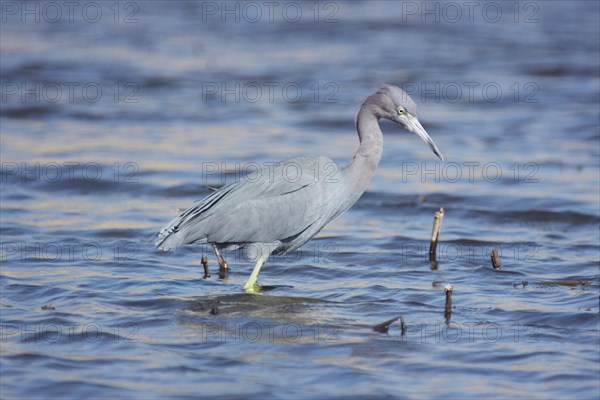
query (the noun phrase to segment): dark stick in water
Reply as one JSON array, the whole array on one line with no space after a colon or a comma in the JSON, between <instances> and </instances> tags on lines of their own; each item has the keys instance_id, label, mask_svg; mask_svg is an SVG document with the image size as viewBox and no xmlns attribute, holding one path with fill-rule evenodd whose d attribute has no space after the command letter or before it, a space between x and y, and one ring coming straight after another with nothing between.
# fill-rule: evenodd
<instances>
[{"instance_id":1,"label":"dark stick in water","mask_svg":"<svg viewBox=\"0 0 600 400\"><path fill-rule=\"evenodd\" d=\"M445 311L444 316L445 314L446 323L450 323L449 322L451 318L452 310L452 297L453 287L451 284L447 284L445 288L446 301L445 302Z\"/></svg>"},{"instance_id":2,"label":"dark stick in water","mask_svg":"<svg viewBox=\"0 0 600 400\"><path fill-rule=\"evenodd\" d=\"M493 268L497 270L501 269L500 257L498 253L497 249L493 248L491 254L491 261Z\"/></svg>"},{"instance_id":3,"label":"dark stick in water","mask_svg":"<svg viewBox=\"0 0 600 400\"><path fill-rule=\"evenodd\" d=\"M399 316L394 318L377 325L373 327L373 330L380 333L388 333L390 325L399 319L401 319L401 323L403 335L405 334L405 327L404 320L402 316Z\"/></svg>"},{"instance_id":4,"label":"dark stick in water","mask_svg":"<svg viewBox=\"0 0 600 400\"><path fill-rule=\"evenodd\" d=\"M437 270L438 266L438 263L436 258L436 254L437 246L439 235L441 229L441 225L444 215L444 211L442 207L440 210L435 212L434 221L432 231L432 235L430 245L429 254L429 258L432 270Z\"/></svg>"},{"instance_id":5,"label":"dark stick in water","mask_svg":"<svg viewBox=\"0 0 600 400\"><path fill-rule=\"evenodd\" d=\"M211 276L208 265L208 259L206 255L203 255L201 259L201 263L204 269L204 277L205 279L211 277Z\"/></svg>"},{"instance_id":6,"label":"dark stick in water","mask_svg":"<svg viewBox=\"0 0 600 400\"><path fill-rule=\"evenodd\" d=\"M592 283L592 281L586 280L557 280L553 281L541 281L533 282L530 284L539 285L552 285L565 286L572 287L582 285L580 286L588 285Z\"/></svg>"},{"instance_id":7,"label":"dark stick in water","mask_svg":"<svg viewBox=\"0 0 600 400\"><path fill-rule=\"evenodd\" d=\"M440 210L435 212L434 222L432 232L429 254L436 254L437 245L442 222L444 215L444 211L441 207Z\"/></svg>"}]
</instances>

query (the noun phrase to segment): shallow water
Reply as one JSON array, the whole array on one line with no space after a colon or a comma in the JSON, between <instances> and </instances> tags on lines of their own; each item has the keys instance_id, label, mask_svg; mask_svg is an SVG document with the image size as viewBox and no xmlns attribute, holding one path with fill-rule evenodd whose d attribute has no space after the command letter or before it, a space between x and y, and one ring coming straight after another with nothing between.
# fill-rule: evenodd
<instances>
[{"instance_id":1,"label":"shallow water","mask_svg":"<svg viewBox=\"0 0 600 400\"><path fill-rule=\"evenodd\" d=\"M286 398L369 397L430 398L597 398L599 394L599 84L599 7L597 2L539 2L478 2L470 17L466 3L423 2L281 3L271 11L265 3L171 2L83 3L71 13L59 3L62 19L43 3L4 2L1 28L1 204L1 398L164 397L269 397ZM239 251L226 254L233 269L227 280L218 279L215 258L207 248L188 246L170 254L155 250L149 238L181 208L209 193L208 187L241 178L258 161L275 161L300 154L325 154L343 165L358 145L352 122L359 102L382 82L402 83L419 105L420 119L447 159L440 164L424 143L390 123L382 123L385 139L384 156L369 189L357 204L296 253L272 257L261 273L260 282L277 288L259 295L247 295L240 290L253 265ZM428 258L433 212L443 206L445 211L435 271ZM403 336L398 321L385 334L373 331L374 326L402 314L407 327ZM444 319L445 283L454 285L451 320ZM203 251L208 254L213 277L204 280L199 261ZM489 257L492 247L501 252L502 270L492 270Z\"/></svg>"}]
</instances>

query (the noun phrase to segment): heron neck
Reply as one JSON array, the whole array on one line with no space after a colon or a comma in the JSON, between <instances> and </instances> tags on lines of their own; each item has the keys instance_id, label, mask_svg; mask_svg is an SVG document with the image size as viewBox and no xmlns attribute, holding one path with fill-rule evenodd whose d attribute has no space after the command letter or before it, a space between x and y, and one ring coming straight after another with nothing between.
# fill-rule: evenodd
<instances>
[{"instance_id":1,"label":"heron neck","mask_svg":"<svg viewBox=\"0 0 600 400\"><path fill-rule=\"evenodd\" d=\"M357 116L356 122L360 145L348 167L348 172L354 185L353 190L357 193L362 194L367 187L378 165L381 158L383 145L383 136L379 124L379 119L366 103L361 108Z\"/></svg>"}]
</instances>

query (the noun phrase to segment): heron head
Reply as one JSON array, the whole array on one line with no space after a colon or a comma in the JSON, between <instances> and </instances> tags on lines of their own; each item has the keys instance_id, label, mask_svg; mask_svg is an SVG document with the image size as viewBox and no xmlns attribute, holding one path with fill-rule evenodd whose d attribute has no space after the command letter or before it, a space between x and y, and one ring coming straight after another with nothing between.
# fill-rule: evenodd
<instances>
[{"instance_id":1,"label":"heron head","mask_svg":"<svg viewBox=\"0 0 600 400\"><path fill-rule=\"evenodd\" d=\"M416 104L408 94L403 90L396 86L387 84L383 84L376 94L378 108L377 113L379 117L388 119L401 125L409 131L414 133L427 143L434 153L444 162L444 159L441 153L433 141L422 126L417 118L417 108Z\"/></svg>"}]
</instances>

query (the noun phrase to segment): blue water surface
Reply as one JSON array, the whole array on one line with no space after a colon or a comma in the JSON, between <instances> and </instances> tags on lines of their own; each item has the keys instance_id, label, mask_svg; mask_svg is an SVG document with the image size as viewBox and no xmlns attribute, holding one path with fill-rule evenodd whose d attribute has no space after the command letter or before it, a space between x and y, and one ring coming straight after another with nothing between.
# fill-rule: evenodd
<instances>
[{"instance_id":1,"label":"blue water surface","mask_svg":"<svg viewBox=\"0 0 600 400\"><path fill-rule=\"evenodd\" d=\"M386 1L250 2L135 1L131 2L4 2L0 27L1 149L0 397L5 398L389 398L595 399L599 397L599 177L600 9L597 1L437 2ZM155 250L151 237L182 208L210 193L210 187L241 179L260 162L271 162L302 154L324 154L342 165L349 162L358 144L353 119L361 101L384 81L402 86L419 105L419 118L446 158L442 164L418 138L390 122L381 122L385 138L383 158L367 192L354 207L326 227L315 239L293 254L272 257L261 272L260 283L277 288L254 296L240 290L253 265L244 252L226 253L232 272L223 280L209 247L188 246L169 254ZM445 208L435 268L429 261L429 242L434 211ZM453 284L451 318L444 317L445 284ZM489 260L493 247L500 251L502 270L494 270ZM385 334L372 327L401 315L405 323L393 322ZM205 280L199 258L206 253L213 277Z\"/></svg>"}]
</instances>

